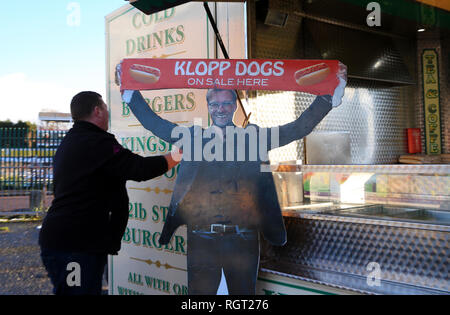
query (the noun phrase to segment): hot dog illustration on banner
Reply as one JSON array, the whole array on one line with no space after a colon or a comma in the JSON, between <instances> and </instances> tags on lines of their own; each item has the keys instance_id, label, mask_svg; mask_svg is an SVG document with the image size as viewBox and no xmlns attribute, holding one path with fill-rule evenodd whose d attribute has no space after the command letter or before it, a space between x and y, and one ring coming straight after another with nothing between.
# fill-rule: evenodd
<instances>
[{"instance_id":1,"label":"hot dog illustration on banner","mask_svg":"<svg viewBox=\"0 0 450 315\"><path fill-rule=\"evenodd\" d=\"M160 77L160 70L157 68L142 65L136 64L135 64L131 66L130 67L129 71L132 78L136 81L140 83L147 84L152 84L157 83Z\"/></svg>"},{"instance_id":2,"label":"hot dog illustration on banner","mask_svg":"<svg viewBox=\"0 0 450 315\"><path fill-rule=\"evenodd\" d=\"M308 86L320 83L327 78L330 72L330 68L326 63L317 64L298 70L295 74L295 79L298 85L303 86Z\"/></svg>"},{"instance_id":3,"label":"hot dog illustration on banner","mask_svg":"<svg viewBox=\"0 0 450 315\"><path fill-rule=\"evenodd\" d=\"M126 90L151 90L184 88L203 89L216 88L238 90L274 90L297 91L318 95L332 95L339 82L337 77L340 62L336 60L297 60L231 59L226 60L222 59L123 59L122 68L124 80L121 89Z\"/></svg>"}]
</instances>

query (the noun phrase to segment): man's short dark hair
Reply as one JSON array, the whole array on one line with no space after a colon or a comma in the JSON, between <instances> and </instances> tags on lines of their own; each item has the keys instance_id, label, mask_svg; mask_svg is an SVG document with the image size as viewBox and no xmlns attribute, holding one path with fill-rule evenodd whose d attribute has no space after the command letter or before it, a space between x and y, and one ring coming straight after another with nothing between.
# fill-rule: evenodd
<instances>
[{"instance_id":1,"label":"man's short dark hair","mask_svg":"<svg viewBox=\"0 0 450 315\"><path fill-rule=\"evenodd\" d=\"M237 101L237 95L235 91L236 90L224 89L212 88L214 89L209 89L206 96L207 101L209 104L211 96L217 92L225 91L229 93L232 98L232 101L235 102Z\"/></svg>"},{"instance_id":2,"label":"man's short dark hair","mask_svg":"<svg viewBox=\"0 0 450 315\"><path fill-rule=\"evenodd\" d=\"M96 106L102 106L102 96L95 92L87 91L83 91L85 92L81 92L74 96L71 102L71 114L74 121L81 120L88 118L94 110Z\"/></svg>"}]
</instances>

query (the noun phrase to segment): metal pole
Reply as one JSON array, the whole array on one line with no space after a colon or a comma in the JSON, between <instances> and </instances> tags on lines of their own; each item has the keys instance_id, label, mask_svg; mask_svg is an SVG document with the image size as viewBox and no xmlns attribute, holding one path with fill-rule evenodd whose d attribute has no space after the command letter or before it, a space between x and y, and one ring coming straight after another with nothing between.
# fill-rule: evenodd
<instances>
[{"instance_id":1,"label":"metal pole","mask_svg":"<svg viewBox=\"0 0 450 315\"><path fill-rule=\"evenodd\" d=\"M204 2L203 4L206 12L208 16L208 18L213 29L222 52L225 58L226 59L230 59L221 37L215 21L207 2ZM244 129L246 127L249 121L251 114L247 115L237 90L235 90L237 97L238 103L244 114L245 118L243 125Z\"/></svg>"}]
</instances>

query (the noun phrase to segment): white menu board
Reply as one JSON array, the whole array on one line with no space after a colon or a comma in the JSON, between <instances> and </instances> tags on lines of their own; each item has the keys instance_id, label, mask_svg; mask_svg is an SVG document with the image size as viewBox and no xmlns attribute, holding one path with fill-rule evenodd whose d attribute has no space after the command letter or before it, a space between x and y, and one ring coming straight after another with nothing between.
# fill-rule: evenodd
<instances>
[{"instance_id":1,"label":"white menu board","mask_svg":"<svg viewBox=\"0 0 450 315\"><path fill-rule=\"evenodd\" d=\"M192 2L147 16L130 5L126 5L106 17L107 101L110 111L110 131L123 146L135 153L145 156L163 155L171 151L171 146L142 127L121 98L119 89L114 80L116 66L123 58L214 58L218 57L214 34L208 20L202 3ZM187 273L186 268L187 243L185 226L178 228L169 245L161 246L158 241L166 217L178 170L177 167L157 179L139 183L132 181L126 182L129 198L129 222L122 240L122 248L118 256L110 256L108 260L109 274L109 294L115 295L130 294L160 294L183 295L187 294ZM168 90L148 91L142 92L150 107L163 118L179 124L188 126L193 124L194 118L201 118L205 128L210 124L206 103L206 90ZM244 3L217 3L217 17L219 29L231 58L246 58L245 34L246 34Z\"/></svg>"}]
</instances>

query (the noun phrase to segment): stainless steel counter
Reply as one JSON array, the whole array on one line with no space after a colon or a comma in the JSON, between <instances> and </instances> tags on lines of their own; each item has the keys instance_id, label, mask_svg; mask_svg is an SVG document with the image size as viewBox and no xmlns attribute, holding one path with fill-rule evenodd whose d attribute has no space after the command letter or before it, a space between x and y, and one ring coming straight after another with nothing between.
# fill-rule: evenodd
<instances>
[{"instance_id":1,"label":"stainless steel counter","mask_svg":"<svg viewBox=\"0 0 450 315\"><path fill-rule=\"evenodd\" d=\"M283 209L288 236L288 243L282 247L273 247L263 242L261 267L265 271L364 293L375 294L450 294L449 261L450 212L426 209L389 207L378 205L358 205L334 204L329 202L298 205Z\"/></svg>"}]
</instances>

